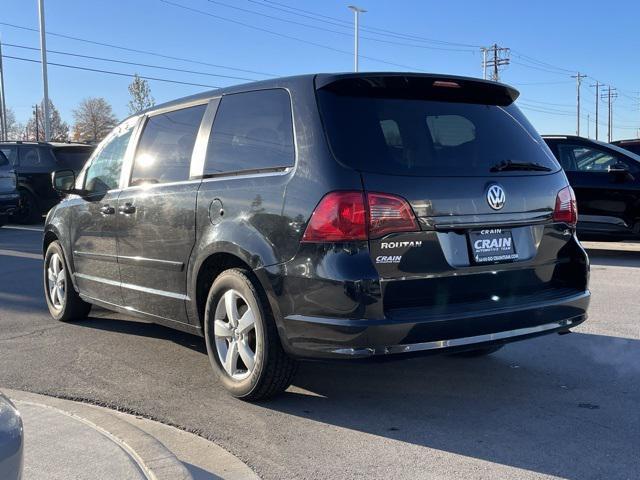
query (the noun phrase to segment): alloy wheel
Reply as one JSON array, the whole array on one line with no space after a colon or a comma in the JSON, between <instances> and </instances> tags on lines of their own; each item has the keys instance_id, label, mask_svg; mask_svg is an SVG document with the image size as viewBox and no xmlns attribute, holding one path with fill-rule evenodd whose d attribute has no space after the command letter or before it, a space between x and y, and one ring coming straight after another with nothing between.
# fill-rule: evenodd
<instances>
[{"instance_id":1,"label":"alloy wheel","mask_svg":"<svg viewBox=\"0 0 640 480\"><path fill-rule=\"evenodd\" d=\"M258 353L258 344L256 334L256 321L254 312L244 297L237 290L229 289L220 297L215 311L214 322L214 336L217 353L221 364L226 373L233 379L238 381L246 379L252 372L255 366L256 357Z\"/></svg>"},{"instance_id":2,"label":"alloy wheel","mask_svg":"<svg viewBox=\"0 0 640 480\"><path fill-rule=\"evenodd\" d=\"M62 310L65 303L66 277L66 273L63 261L61 257L58 253L54 253L50 258L47 267L47 288L50 302L56 310Z\"/></svg>"}]
</instances>

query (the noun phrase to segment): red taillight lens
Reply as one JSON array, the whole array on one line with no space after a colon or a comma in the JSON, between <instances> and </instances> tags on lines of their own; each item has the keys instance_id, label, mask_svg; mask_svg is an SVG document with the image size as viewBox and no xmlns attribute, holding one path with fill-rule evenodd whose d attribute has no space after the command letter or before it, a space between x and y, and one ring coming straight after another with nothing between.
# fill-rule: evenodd
<instances>
[{"instance_id":1,"label":"red taillight lens","mask_svg":"<svg viewBox=\"0 0 640 480\"><path fill-rule=\"evenodd\" d=\"M326 195L317 206L312 215L302 239L303 242L331 242L346 241L367 240L366 213L363 192L333 192Z\"/></svg>"},{"instance_id":2,"label":"red taillight lens","mask_svg":"<svg viewBox=\"0 0 640 480\"><path fill-rule=\"evenodd\" d=\"M322 199L314 211L303 236L302 242L333 242L367 240L369 238L378 238L388 233L397 232L415 231L419 230L416 219L410 206L403 198L387 194L343 191L329 193Z\"/></svg>"},{"instance_id":3,"label":"red taillight lens","mask_svg":"<svg viewBox=\"0 0 640 480\"><path fill-rule=\"evenodd\" d=\"M576 198L573 190L569 185L558 192L553 217L554 222L563 222L575 226L577 223L578 215Z\"/></svg>"},{"instance_id":4,"label":"red taillight lens","mask_svg":"<svg viewBox=\"0 0 640 480\"><path fill-rule=\"evenodd\" d=\"M370 238L379 238L389 233L413 231L419 230L413 211L407 201L400 197L394 195L379 193L368 193L367 196L369 212L369 234Z\"/></svg>"}]
</instances>

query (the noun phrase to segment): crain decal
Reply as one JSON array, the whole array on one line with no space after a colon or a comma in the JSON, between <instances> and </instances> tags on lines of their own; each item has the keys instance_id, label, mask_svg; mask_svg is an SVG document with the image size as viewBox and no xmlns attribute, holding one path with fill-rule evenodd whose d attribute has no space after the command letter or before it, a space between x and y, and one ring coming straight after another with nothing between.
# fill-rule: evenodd
<instances>
[{"instance_id":1,"label":"crain decal","mask_svg":"<svg viewBox=\"0 0 640 480\"><path fill-rule=\"evenodd\" d=\"M400 263L402 256L391 256L381 255L376 257L376 263Z\"/></svg>"},{"instance_id":2,"label":"crain decal","mask_svg":"<svg viewBox=\"0 0 640 480\"><path fill-rule=\"evenodd\" d=\"M422 241L408 241L386 242L381 242L381 248L386 249L406 247L422 247Z\"/></svg>"}]
</instances>

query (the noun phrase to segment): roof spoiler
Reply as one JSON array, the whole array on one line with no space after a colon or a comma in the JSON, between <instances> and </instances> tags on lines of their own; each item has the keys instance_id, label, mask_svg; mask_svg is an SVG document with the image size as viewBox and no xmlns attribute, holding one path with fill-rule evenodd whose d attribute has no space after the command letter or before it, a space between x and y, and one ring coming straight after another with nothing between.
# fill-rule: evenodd
<instances>
[{"instance_id":1,"label":"roof spoiler","mask_svg":"<svg viewBox=\"0 0 640 480\"><path fill-rule=\"evenodd\" d=\"M512 104L519 96L519 91L505 84L467 77L410 73L355 73L353 74L318 75L315 80L316 89L328 90L338 95L389 98L414 99L505 106Z\"/></svg>"}]
</instances>

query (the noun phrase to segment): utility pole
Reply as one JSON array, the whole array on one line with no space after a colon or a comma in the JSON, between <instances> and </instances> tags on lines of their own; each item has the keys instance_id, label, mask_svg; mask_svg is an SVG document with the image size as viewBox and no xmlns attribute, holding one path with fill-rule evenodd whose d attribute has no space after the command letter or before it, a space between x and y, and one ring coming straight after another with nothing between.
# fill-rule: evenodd
<instances>
[{"instance_id":1,"label":"utility pole","mask_svg":"<svg viewBox=\"0 0 640 480\"><path fill-rule=\"evenodd\" d=\"M596 88L595 93L595 139L598 140L599 124L598 126L599 118L599 100L600 102L599 88L602 84L599 83L599 81L596 81L596 84L589 85Z\"/></svg>"},{"instance_id":2,"label":"utility pole","mask_svg":"<svg viewBox=\"0 0 640 480\"><path fill-rule=\"evenodd\" d=\"M36 142L40 142L39 127L38 109L38 105L36 103L34 106L35 125L36 133Z\"/></svg>"},{"instance_id":3,"label":"utility pole","mask_svg":"<svg viewBox=\"0 0 640 480\"><path fill-rule=\"evenodd\" d=\"M363 9L354 5L349 5L348 8L354 12L354 73L359 71L358 59L359 61L359 15L367 11Z\"/></svg>"},{"instance_id":4,"label":"utility pole","mask_svg":"<svg viewBox=\"0 0 640 480\"><path fill-rule=\"evenodd\" d=\"M611 86L607 86L603 94L603 98L607 98L608 108L608 142L612 142L613 130L612 120L613 118L612 107L612 103L613 99L617 98L616 88L612 88Z\"/></svg>"},{"instance_id":5,"label":"utility pole","mask_svg":"<svg viewBox=\"0 0 640 480\"><path fill-rule=\"evenodd\" d=\"M583 78L587 77L587 75L581 74L578 71L577 74L572 76L572 78L576 78L577 98L577 120L576 135L580 137L580 90L581 82Z\"/></svg>"},{"instance_id":6,"label":"utility pole","mask_svg":"<svg viewBox=\"0 0 640 480\"><path fill-rule=\"evenodd\" d=\"M44 0L38 0L38 1L40 36L41 60L44 99L43 110L44 137L46 142L50 140L50 124L49 107L48 84L47 59L45 21Z\"/></svg>"},{"instance_id":7,"label":"utility pole","mask_svg":"<svg viewBox=\"0 0 640 480\"><path fill-rule=\"evenodd\" d=\"M492 47L483 47L481 50L483 54L483 78L487 79L487 69L492 67L492 72L489 80L499 81L499 73L500 67L510 65L510 48L500 47L495 43Z\"/></svg>"},{"instance_id":8,"label":"utility pole","mask_svg":"<svg viewBox=\"0 0 640 480\"><path fill-rule=\"evenodd\" d=\"M4 86L4 73L2 59L2 44L0 38L0 140L4 141L8 140L8 123L6 111L6 100Z\"/></svg>"}]
</instances>

